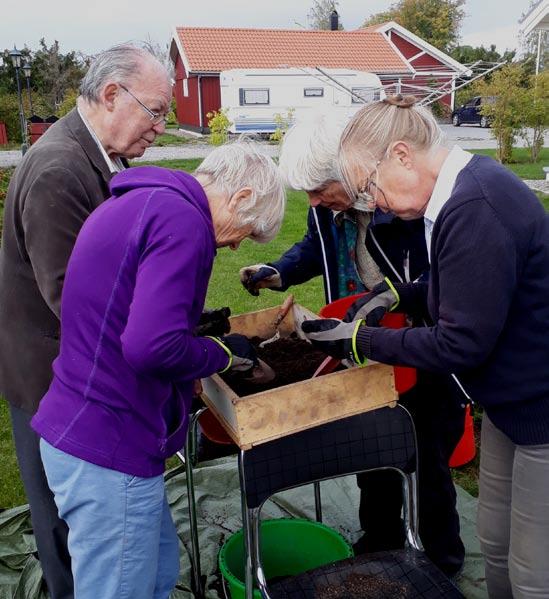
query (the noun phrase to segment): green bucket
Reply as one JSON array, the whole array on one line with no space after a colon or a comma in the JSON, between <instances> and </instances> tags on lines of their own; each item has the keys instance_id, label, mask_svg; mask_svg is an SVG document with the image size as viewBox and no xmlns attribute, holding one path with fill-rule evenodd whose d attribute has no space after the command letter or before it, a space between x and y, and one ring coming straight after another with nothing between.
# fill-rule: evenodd
<instances>
[{"instance_id":1,"label":"green bucket","mask_svg":"<svg viewBox=\"0 0 549 599\"><path fill-rule=\"evenodd\" d=\"M336 531L320 523L302 519L274 519L261 522L261 554L263 566L267 580L277 577L293 575L353 556L353 552L349 543ZM243 534L241 529L228 538L221 548L219 555L219 567L224 580L228 585L232 599L245 599L245 556ZM262 599L259 591L254 589L254 599Z\"/></svg>"}]
</instances>

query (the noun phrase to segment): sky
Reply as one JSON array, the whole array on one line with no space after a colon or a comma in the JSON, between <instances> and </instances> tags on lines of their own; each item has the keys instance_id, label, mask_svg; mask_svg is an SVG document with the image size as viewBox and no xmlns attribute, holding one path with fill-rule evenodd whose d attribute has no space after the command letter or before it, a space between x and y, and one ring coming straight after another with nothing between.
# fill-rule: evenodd
<instances>
[{"instance_id":1,"label":"sky","mask_svg":"<svg viewBox=\"0 0 549 599\"><path fill-rule=\"evenodd\" d=\"M0 48L25 47L36 49L40 38L44 36L49 46L55 39L59 41L62 52L76 50L88 54L93 54L114 44L134 40L146 40L166 45L170 40L175 26L249 27L256 28L299 28L308 26L307 15L314 0L165 0L155 2L151 0L54 0L0 0ZM529 5L529 0L467 0L465 6L466 16L461 27L461 43L475 46L495 44L499 52L518 47L518 20ZM346 30L358 28L369 15L388 9L393 0L339 0L339 15Z\"/></svg>"}]
</instances>

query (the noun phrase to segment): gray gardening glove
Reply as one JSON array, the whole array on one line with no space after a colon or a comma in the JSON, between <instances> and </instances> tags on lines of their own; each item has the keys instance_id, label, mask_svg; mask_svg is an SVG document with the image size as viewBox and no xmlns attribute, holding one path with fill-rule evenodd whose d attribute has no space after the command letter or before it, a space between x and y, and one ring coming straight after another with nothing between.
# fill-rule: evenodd
<instances>
[{"instance_id":1,"label":"gray gardening glove","mask_svg":"<svg viewBox=\"0 0 549 599\"><path fill-rule=\"evenodd\" d=\"M364 365L366 360L357 347L356 338L359 328L364 325L364 321L345 322L337 319L318 319L314 320L306 320L302 323L301 328L307 339L311 341L313 345L325 353L333 357L341 359L351 359L355 364Z\"/></svg>"},{"instance_id":2,"label":"gray gardening glove","mask_svg":"<svg viewBox=\"0 0 549 599\"><path fill-rule=\"evenodd\" d=\"M249 266L240 269L239 273L241 282L251 295L258 296L259 294L259 290L263 288L282 288L282 283L280 274L277 269L267 264L258 264Z\"/></svg>"},{"instance_id":3,"label":"gray gardening glove","mask_svg":"<svg viewBox=\"0 0 549 599\"><path fill-rule=\"evenodd\" d=\"M378 327L384 315L388 312L394 311L400 303L400 297L395 285L386 278L385 280L374 287L371 292L361 297L352 304L345 315L343 321L348 322L359 320L364 320L367 326Z\"/></svg>"}]
</instances>

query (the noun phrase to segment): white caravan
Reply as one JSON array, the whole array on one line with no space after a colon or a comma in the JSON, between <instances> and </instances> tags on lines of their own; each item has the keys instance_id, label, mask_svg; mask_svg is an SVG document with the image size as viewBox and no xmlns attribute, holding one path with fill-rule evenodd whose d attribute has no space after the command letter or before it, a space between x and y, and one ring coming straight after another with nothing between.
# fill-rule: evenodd
<instances>
[{"instance_id":1,"label":"white caravan","mask_svg":"<svg viewBox=\"0 0 549 599\"><path fill-rule=\"evenodd\" d=\"M340 120L347 120L365 103L385 97L379 77L371 73L347 69L309 68L282 68L278 69L236 69L220 72L221 100L221 107L227 110L228 117L232 123L229 131L233 133L251 132L260 133L270 133L277 129L276 115L280 115L286 120L289 110L293 111L293 120L299 120L312 111L325 112Z\"/></svg>"}]
</instances>

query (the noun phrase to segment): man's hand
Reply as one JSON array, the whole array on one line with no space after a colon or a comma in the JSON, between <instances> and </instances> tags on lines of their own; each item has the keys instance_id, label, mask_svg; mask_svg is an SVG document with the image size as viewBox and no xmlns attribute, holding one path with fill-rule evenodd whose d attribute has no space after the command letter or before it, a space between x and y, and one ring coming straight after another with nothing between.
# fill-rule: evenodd
<instances>
[{"instance_id":1,"label":"man's hand","mask_svg":"<svg viewBox=\"0 0 549 599\"><path fill-rule=\"evenodd\" d=\"M361 297L354 302L348 310L343 320L349 322L359 320L364 320L367 326L378 327L383 317L386 313L394 310L398 305L400 301L399 295L394 285L387 279L374 287L371 292Z\"/></svg>"},{"instance_id":2,"label":"man's hand","mask_svg":"<svg viewBox=\"0 0 549 599\"><path fill-rule=\"evenodd\" d=\"M239 272L241 282L251 295L258 296L259 294L259 290L263 288L282 288L282 283L280 273L273 267L266 264L257 264L242 268Z\"/></svg>"},{"instance_id":3,"label":"man's hand","mask_svg":"<svg viewBox=\"0 0 549 599\"><path fill-rule=\"evenodd\" d=\"M303 322L301 327L303 332L310 341L319 349L329 355L341 359L350 359L354 362L360 365L364 365L366 361L364 357L358 349L356 343L356 336L359 329L365 322L361 320L350 322L346 322L336 319L318 319L316 320L307 320Z\"/></svg>"},{"instance_id":4,"label":"man's hand","mask_svg":"<svg viewBox=\"0 0 549 599\"><path fill-rule=\"evenodd\" d=\"M246 336L239 334L231 334L218 338L212 337L212 339L221 345L225 350L229 356L229 362L227 366L222 372L229 370L239 372L246 372L259 365L257 354L255 349Z\"/></svg>"},{"instance_id":5,"label":"man's hand","mask_svg":"<svg viewBox=\"0 0 549 599\"><path fill-rule=\"evenodd\" d=\"M218 308L220 309L204 310L202 313L198 324L194 331L195 336L221 336L230 332L230 325L229 318L231 314L231 311L229 307Z\"/></svg>"}]
</instances>

